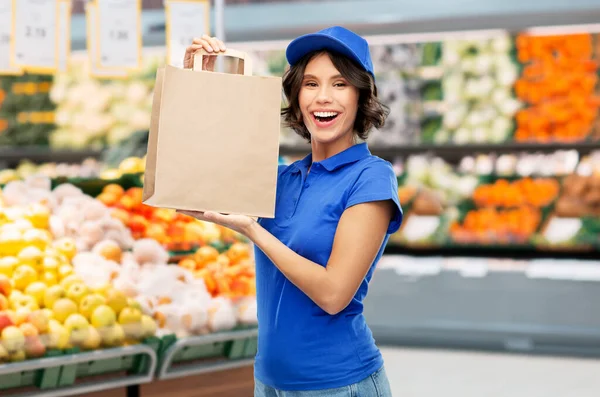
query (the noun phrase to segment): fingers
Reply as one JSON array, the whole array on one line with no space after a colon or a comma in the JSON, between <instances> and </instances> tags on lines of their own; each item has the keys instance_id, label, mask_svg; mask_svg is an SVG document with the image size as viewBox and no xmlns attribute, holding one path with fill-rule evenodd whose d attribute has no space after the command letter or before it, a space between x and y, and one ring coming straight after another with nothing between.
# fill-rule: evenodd
<instances>
[{"instance_id":1,"label":"fingers","mask_svg":"<svg viewBox=\"0 0 600 397\"><path fill-rule=\"evenodd\" d=\"M204 49L208 52L222 52L226 50L225 44L220 40L214 37L211 37L207 35L204 35L200 38L194 38L191 46L189 47L197 46Z\"/></svg>"}]
</instances>

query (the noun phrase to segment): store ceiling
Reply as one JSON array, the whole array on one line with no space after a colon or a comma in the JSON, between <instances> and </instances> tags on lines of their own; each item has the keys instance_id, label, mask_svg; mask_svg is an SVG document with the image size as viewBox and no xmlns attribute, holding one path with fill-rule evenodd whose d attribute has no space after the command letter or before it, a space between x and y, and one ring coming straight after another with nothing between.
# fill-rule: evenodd
<instances>
[{"instance_id":1,"label":"store ceiling","mask_svg":"<svg viewBox=\"0 0 600 397\"><path fill-rule=\"evenodd\" d=\"M249 5L230 5L225 8L225 28L227 41L242 41L290 39L300 34L332 25L343 25L363 34L386 34L440 32L462 30L497 29L517 30L533 26L576 24L590 24L600 22L600 0L487 0L400 0L396 1L384 0L332 0L334 1L265 3ZM164 45L164 10L144 10L142 19L145 45ZM85 16L73 15L73 49L85 49Z\"/></svg>"}]
</instances>

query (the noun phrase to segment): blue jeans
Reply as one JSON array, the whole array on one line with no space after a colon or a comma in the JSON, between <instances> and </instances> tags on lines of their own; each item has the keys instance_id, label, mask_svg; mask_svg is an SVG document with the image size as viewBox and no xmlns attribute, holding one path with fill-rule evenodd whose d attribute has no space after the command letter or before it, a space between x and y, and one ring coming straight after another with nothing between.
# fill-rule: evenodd
<instances>
[{"instance_id":1,"label":"blue jeans","mask_svg":"<svg viewBox=\"0 0 600 397\"><path fill-rule=\"evenodd\" d=\"M365 379L357 383L338 388L306 391L283 391L263 384L255 378L255 382L254 397L392 397L391 390L384 366L377 371L369 376Z\"/></svg>"}]
</instances>

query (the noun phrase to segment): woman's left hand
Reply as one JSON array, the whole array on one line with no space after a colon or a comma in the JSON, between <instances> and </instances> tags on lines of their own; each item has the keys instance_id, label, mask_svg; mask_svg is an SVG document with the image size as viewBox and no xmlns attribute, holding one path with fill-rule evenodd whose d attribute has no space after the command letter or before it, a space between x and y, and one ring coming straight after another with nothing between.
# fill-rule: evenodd
<instances>
[{"instance_id":1,"label":"woman's left hand","mask_svg":"<svg viewBox=\"0 0 600 397\"><path fill-rule=\"evenodd\" d=\"M208 211L204 212L198 211L177 210L178 213L190 216L202 221L215 223L233 230L246 236L248 238L252 227L257 221L250 217L243 215L231 215Z\"/></svg>"}]
</instances>

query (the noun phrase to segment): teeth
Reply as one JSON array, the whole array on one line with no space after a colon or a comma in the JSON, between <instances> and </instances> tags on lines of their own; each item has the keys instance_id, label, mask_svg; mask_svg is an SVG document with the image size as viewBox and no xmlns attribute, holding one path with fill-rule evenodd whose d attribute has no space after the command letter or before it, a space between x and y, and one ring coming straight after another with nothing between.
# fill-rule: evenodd
<instances>
[{"instance_id":1,"label":"teeth","mask_svg":"<svg viewBox=\"0 0 600 397\"><path fill-rule=\"evenodd\" d=\"M314 112L314 115L318 117L332 117L337 115L339 113L335 112Z\"/></svg>"}]
</instances>

